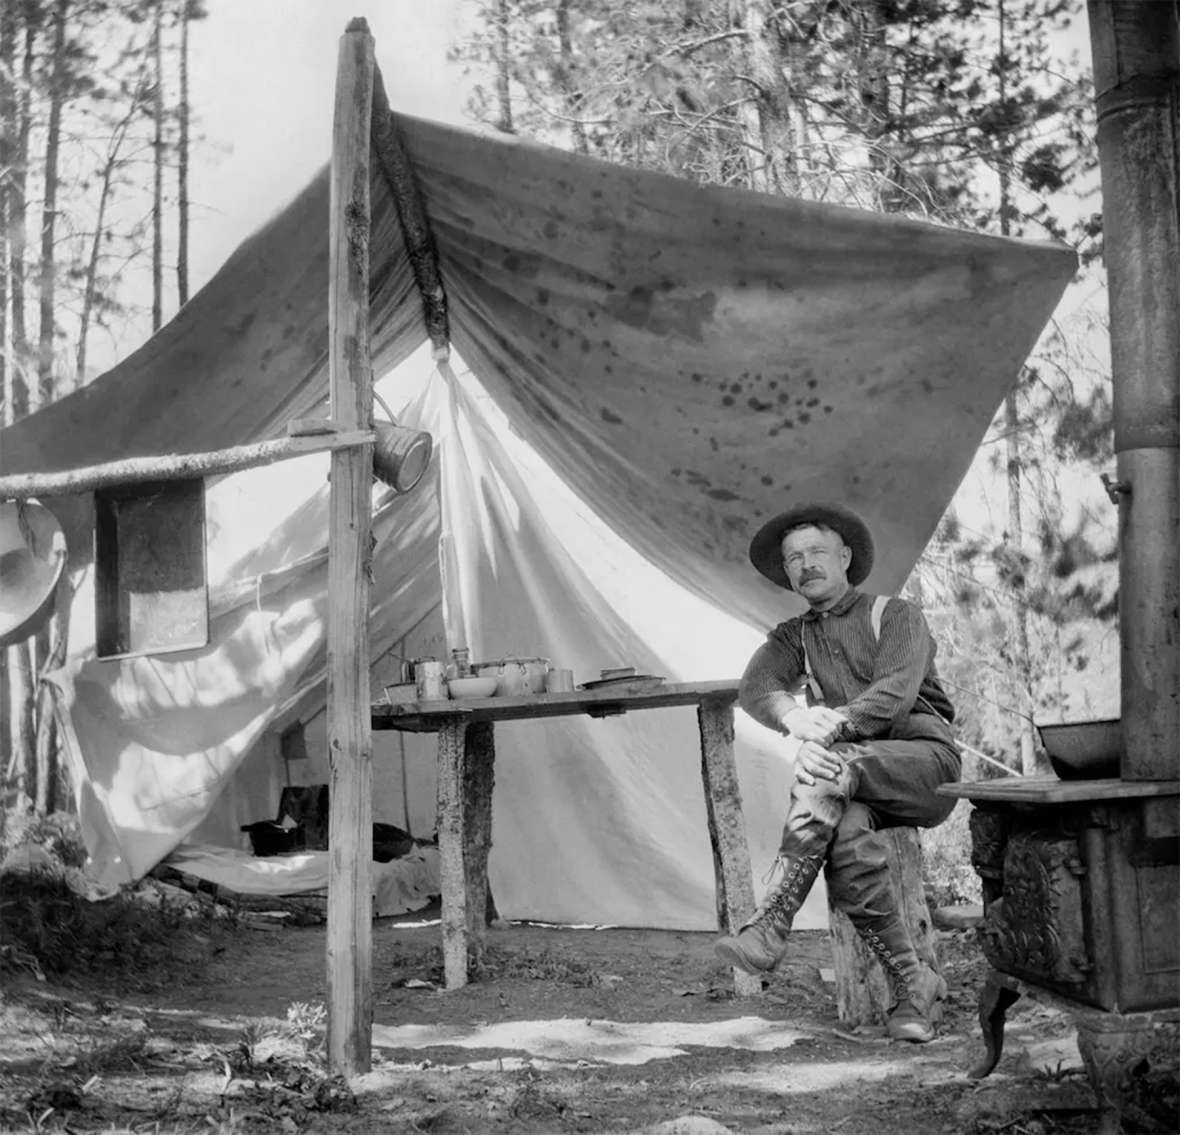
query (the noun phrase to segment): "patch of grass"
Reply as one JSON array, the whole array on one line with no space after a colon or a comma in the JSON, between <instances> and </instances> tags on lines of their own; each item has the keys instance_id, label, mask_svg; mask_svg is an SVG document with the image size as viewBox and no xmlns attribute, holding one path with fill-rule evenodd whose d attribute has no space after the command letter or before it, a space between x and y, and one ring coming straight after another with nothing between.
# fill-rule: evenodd
<instances>
[{"instance_id":1,"label":"patch of grass","mask_svg":"<svg viewBox=\"0 0 1180 1135\"><path fill-rule=\"evenodd\" d=\"M502 950L489 947L485 952L480 962L481 978L525 978L581 988L588 988L599 984L599 976L596 968L590 964L557 955L548 949L513 951Z\"/></svg>"},{"instance_id":2,"label":"patch of grass","mask_svg":"<svg viewBox=\"0 0 1180 1135\"><path fill-rule=\"evenodd\" d=\"M182 910L147 906L124 894L94 903L74 893L64 879L46 872L6 872L0 875L0 969L32 968L32 962L47 976L107 972L124 976L176 964L178 953L191 952L192 931L207 928Z\"/></svg>"}]
</instances>

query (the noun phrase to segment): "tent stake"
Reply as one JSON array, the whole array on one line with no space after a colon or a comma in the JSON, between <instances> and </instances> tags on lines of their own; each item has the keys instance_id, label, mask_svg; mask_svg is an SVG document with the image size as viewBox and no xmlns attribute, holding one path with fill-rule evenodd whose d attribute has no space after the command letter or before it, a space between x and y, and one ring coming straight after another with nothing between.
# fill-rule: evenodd
<instances>
[{"instance_id":1,"label":"tent stake","mask_svg":"<svg viewBox=\"0 0 1180 1135\"><path fill-rule=\"evenodd\" d=\"M371 1063L372 983L371 805L372 745L369 705L369 590L373 446L333 451L330 487L327 654L327 724L330 770L330 848L327 937L328 1063L333 1071L347 1076L369 1071ZM341 431L365 428L372 418L372 388L369 333L370 136L374 51L366 20L350 20L339 46L331 161L329 237L329 380L333 420Z\"/></svg>"}]
</instances>

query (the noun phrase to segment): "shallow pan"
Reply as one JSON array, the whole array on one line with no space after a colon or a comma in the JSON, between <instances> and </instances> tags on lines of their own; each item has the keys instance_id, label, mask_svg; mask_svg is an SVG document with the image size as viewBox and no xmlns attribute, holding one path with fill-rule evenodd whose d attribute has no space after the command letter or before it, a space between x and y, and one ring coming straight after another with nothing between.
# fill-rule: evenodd
<instances>
[{"instance_id":1,"label":"shallow pan","mask_svg":"<svg viewBox=\"0 0 1180 1135\"><path fill-rule=\"evenodd\" d=\"M1060 779L1100 779L1120 776L1120 762L1123 746L1121 719L1103 719L1091 721L1037 725L1038 733L1053 770Z\"/></svg>"}]
</instances>

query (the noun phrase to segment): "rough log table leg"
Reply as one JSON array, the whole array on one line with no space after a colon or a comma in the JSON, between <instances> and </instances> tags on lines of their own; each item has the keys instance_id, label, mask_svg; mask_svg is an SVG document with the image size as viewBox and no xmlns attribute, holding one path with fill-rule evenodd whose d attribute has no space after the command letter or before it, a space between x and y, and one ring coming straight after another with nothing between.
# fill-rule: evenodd
<instances>
[{"instance_id":1,"label":"rough log table leg","mask_svg":"<svg viewBox=\"0 0 1180 1135\"><path fill-rule=\"evenodd\" d=\"M486 934L489 889L487 867L492 838L492 796L494 784L494 725L490 721L469 724L466 731L463 779L463 801L467 844L465 859L466 913L471 959L477 968L482 965Z\"/></svg>"},{"instance_id":2,"label":"rough log table leg","mask_svg":"<svg viewBox=\"0 0 1180 1135\"><path fill-rule=\"evenodd\" d=\"M718 925L723 933L734 934L755 908L751 866L733 749L734 715L732 699L702 699L697 710L701 747L701 765L709 833L715 870ZM745 997L761 994L762 978L733 969L736 996Z\"/></svg>"},{"instance_id":3,"label":"rough log table leg","mask_svg":"<svg viewBox=\"0 0 1180 1135\"><path fill-rule=\"evenodd\" d=\"M460 718L447 719L438 734L437 789L437 821L440 865L441 921L445 982L447 990L460 988L467 983L469 925L466 865L467 855L467 813L464 800L466 726Z\"/></svg>"},{"instance_id":4,"label":"rough log table leg","mask_svg":"<svg viewBox=\"0 0 1180 1135\"><path fill-rule=\"evenodd\" d=\"M988 1076L1000 1060L1003 1049L1006 1012L1019 998L1021 992L996 971L991 971L980 995L978 1014L985 1047L985 1057L969 1071L969 1079L979 1079Z\"/></svg>"}]
</instances>

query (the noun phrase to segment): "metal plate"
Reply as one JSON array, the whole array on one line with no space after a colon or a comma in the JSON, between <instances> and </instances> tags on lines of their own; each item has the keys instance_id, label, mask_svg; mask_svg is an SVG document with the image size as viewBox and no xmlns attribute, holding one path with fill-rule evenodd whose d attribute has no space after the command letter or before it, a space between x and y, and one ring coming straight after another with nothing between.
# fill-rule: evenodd
<instances>
[{"instance_id":1,"label":"metal plate","mask_svg":"<svg viewBox=\"0 0 1180 1135\"><path fill-rule=\"evenodd\" d=\"M585 682L580 688L584 690L593 690L623 686L640 689L645 689L662 684L666 680L662 677L650 675L631 675L614 678L599 679Z\"/></svg>"}]
</instances>

